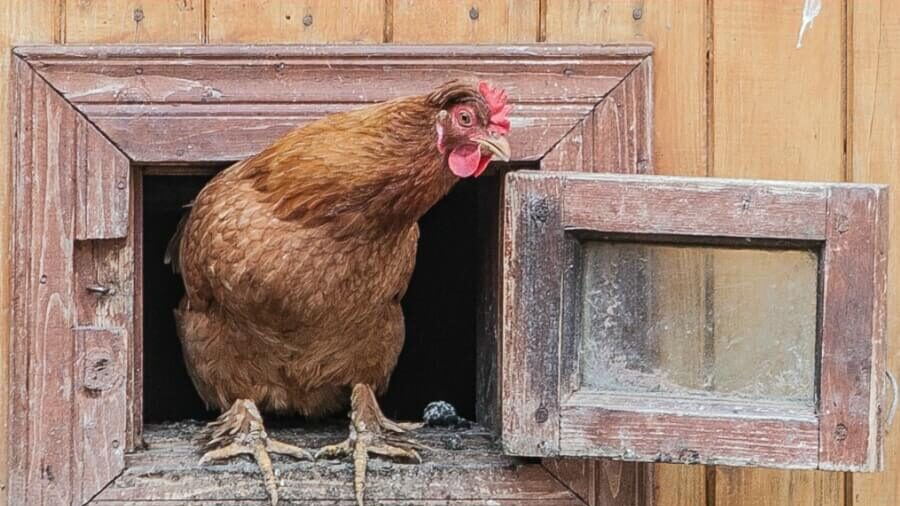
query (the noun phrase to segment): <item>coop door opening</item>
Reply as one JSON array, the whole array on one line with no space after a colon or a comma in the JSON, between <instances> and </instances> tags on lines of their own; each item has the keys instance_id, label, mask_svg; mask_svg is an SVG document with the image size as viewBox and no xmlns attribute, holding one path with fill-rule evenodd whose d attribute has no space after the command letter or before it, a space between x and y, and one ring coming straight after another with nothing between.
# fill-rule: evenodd
<instances>
[{"instance_id":1,"label":"coop door opening","mask_svg":"<svg viewBox=\"0 0 900 506\"><path fill-rule=\"evenodd\" d=\"M463 180L441 201L420 220L420 237L416 267L403 302L406 330L406 341L386 394L381 400L384 413L396 419L419 420L426 403L444 399L454 405L459 415L473 421L476 417L476 386L476 337L482 316L479 305L487 251L485 241L496 239L485 231L496 229L499 175L487 175L475 180ZM206 420L218 415L207 410L192 384L185 367L175 327L173 311L184 293L182 279L162 262L166 246L185 210L184 206L194 198L215 171L204 169L189 171L179 167L180 174L167 173L165 169L155 169L143 178L143 399L143 415L145 424L192 419Z\"/></svg>"}]
</instances>

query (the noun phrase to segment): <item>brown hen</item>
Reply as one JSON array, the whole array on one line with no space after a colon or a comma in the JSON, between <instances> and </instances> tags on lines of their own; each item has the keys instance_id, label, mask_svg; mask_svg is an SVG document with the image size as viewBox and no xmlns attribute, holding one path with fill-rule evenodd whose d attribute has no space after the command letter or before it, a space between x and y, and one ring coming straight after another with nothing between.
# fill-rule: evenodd
<instances>
[{"instance_id":1,"label":"brown hen","mask_svg":"<svg viewBox=\"0 0 900 506\"><path fill-rule=\"evenodd\" d=\"M168 254L183 277L186 293L176 311L177 328L190 376L205 403L224 412L210 427L210 450L200 462L223 459L242 454L253 455L263 471L267 490L274 505L279 500L268 452L311 458L307 451L267 437L259 411L325 415L347 407L352 394L351 434L347 441L320 450L322 457L354 455L357 502L362 503L367 453L419 459L413 444L389 435L414 427L386 419L374 398L385 390L404 342L404 321L400 304L415 265L419 218L450 190L459 177L478 177L494 155L507 161L510 149L505 139L509 126L505 94L483 83L477 87L452 81L423 96L408 97L324 118L289 133L262 152L221 172L202 189L172 242Z\"/></svg>"}]
</instances>

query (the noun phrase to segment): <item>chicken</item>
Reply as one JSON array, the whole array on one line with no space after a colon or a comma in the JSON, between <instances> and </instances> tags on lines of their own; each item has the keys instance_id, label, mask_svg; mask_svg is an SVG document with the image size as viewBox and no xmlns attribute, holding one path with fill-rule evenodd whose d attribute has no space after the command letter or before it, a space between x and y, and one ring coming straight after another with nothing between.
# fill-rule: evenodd
<instances>
[{"instance_id":1,"label":"chicken","mask_svg":"<svg viewBox=\"0 0 900 506\"><path fill-rule=\"evenodd\" d=\"M483 82L476 86L453 80L422 96L407 97L327 117L292 131L256 155L227 168L203 187L172 241L167 256L182 275L186 293L175 312L177 327L190 377L207 405L223 412L209 427L209 450L200 463L252 454L262 471L271 502L277 504L277 489L269 452L313 459L308 451L268 437L260 412L279 412L319 417L351 406L350 438L320 450L316 457L354 456L356 502L362 505L367 454L418 460L415 443L397 436L416 425L395 423L383 416L375 397L386 389L404 342L404 321L400 303L414 269L420 217L464 177L479 177L493 157L509 160L507 95Z\"/></svg>"}]
</instances>

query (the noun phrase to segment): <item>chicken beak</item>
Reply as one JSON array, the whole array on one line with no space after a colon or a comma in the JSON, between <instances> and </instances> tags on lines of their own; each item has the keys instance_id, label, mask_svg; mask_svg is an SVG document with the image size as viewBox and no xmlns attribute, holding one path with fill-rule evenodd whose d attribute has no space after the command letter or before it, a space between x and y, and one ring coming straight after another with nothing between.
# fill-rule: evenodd
<instances>
[{"instance_id":1,"label":"chicken beak","mask_svg":"<svg viewBox=\"0 0 900 506\"><path fill-rule=\"evenodd\" d=\"M510 161L511 152L509 144L505 137L497 135L492 135L485 137L480 137L474 140L481 146L500 160L506 162Z\"/></svg>"}]
</instances>

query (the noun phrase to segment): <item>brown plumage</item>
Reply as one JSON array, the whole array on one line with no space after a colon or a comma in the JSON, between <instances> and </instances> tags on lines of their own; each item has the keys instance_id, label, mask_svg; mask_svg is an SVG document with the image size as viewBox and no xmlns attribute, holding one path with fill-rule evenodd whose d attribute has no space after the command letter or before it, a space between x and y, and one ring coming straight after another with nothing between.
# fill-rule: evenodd
<instances>
[{"instance_id":1,"label":"brown plumage","mask_svg":"<svg viewBox=\"0 0 900 506\"><path fill-rule=\"evenodd\" d=\"M426 95L399 99L328 117L291 132L260 153L221 172L202 189L172 243L169 254L183 277L187 292L176 311L177 328L190 374L204 402L225 412L239 399L252 400L261 410L316 415L327 414L348 406L353 385L366 384L378 393L384 392L404 342L404 323L400 304L414 267L418 234L417 220L455 185L459 175L479 175L492 154L508 156L505 95L454 81Z\"/></svg>"}]
</instances>

